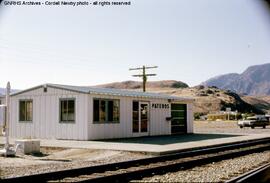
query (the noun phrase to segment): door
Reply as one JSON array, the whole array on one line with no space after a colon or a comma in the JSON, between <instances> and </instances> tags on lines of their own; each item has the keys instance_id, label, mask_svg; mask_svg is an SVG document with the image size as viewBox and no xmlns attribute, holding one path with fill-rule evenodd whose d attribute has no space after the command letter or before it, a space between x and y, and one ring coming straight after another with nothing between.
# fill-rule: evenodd
<instances>
[{"instance_id":1,"label":"door","mask_svg":"<svg viewBox=\"0 0 270 183\"><path fill-rule=\"evenodd\" d=\"M149 129L149 104L150 103L146 102L133 101L133 129L133 133L136 133L140 135L148 135Z\"/></svg>"},{"instance_id":2,"label":"door","mask_svg":"<svg viewBox=\"0 0 270 183\"><path fill-rule=\"evenodd\" d=\"M178 134L187 133L187 105L185 104L171 104L171 133L174 134Z\"/></svg>"}]
</instances>

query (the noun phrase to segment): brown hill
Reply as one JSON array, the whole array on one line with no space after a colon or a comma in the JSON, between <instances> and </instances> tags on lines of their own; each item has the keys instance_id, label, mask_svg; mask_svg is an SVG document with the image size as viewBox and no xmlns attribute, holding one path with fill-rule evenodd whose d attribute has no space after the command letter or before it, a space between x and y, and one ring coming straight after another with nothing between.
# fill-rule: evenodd
<instances>
[{"instance_id":1,"label":"brown hill","mask_svg":"<svg viewBox=\"0 0 270 183\"><path fill-rule=\"evenodd\" d=\"M246 102L262 110L267 113L270 113L270 96L242 96L241 98Z\"/></svg>"},{"instance_id":2,"label":"brown hill","mask_svg":"<svg viewBox=\"0 0 270 183\"><path fill-rule=\"evenodd\" d=\"M246 112L263 113L263 111L258 107L252 105L248 103L248 100L244 100L237 94L227 90L222 90L215 87L207 87L201 86L193 87L189 87L184 83L179 81L169 80L165 80L167 81L162 81L148 82L147 87L147 92L163 93L176 96L184 96L193 97L195 100L194 108L194 112L198 113L202 113L204 114L216 112L224 110L229 107L233 110L237 110L240 112ZM118 82L101 85L98 85L98 87L115 88L123 89L136 90L141 91L141 82L129 81L125 81L123 82Z\"/></svg>"},{"instance_id":3,"label":"brown hill","mask_svg":"<svg viewBox=\"0 0 270 183\"><path fill-rule=\"evenodd\" d=\"M187 88L188 86L187 84L180 81L170 80L163 80L161 81L151 81L147 82L146 88ZM97 87L109 88L124 89L138 89L142 88L142 82L134 81L124 81L122 82L117 82L100 85L97 85Z\"/></svg>"},{"instance_id":4,"label":"brown hill","mask_svg":"<svg viewBox=\"0 0 270 183\"><path fill-rule=\"evenodd\" d=\"M211 87L197 86L198 87L193 87L181 89L164 89L166 88L153 89L149 88L148 91L160 93L165 93L170 95L179 96L187 96L192 97L195 99L194 108L194 112L197 113L207 114L208 113L214 113L219 111L226 110L227 107L229 107L234 111L236 110L243 113L249 113L251 112L260 114L265 112L258 107L252 105L245 101L237 94L233 92L226 90L222 90L215 87Z\"/></svg>"}]
</instances>

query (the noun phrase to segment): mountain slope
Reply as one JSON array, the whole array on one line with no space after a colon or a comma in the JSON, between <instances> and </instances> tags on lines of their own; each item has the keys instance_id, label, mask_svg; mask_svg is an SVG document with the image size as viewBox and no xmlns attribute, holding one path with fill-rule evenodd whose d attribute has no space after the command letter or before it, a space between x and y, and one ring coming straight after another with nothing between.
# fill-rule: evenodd
<instances>
[{"instance_id":1,"label":"mountain slope","mask_svg":"<svg viewBox=\"0 0 270 183\"><path fill-rule=\"evenodd\" d=\"M270 95L270 63L266 63L268 64L258 65L252 66L248 68L242 73L241 74L233 73L223 75L212 78L202 83L202 85L207 86L215 86L219 88L226 89L238 92L239 93L245 93L249 95Z\"/></svg>"},{"instance_id":2,"label":"mountain slope","mask_svg":"<svg viewBox=\"0 0 270 183\"><path fill-rule=\"evenodd\" d=\"M163 93L176 96L186 96L193 97L195 100L194 105L194 109L193 109L195 113L203 113L201 114L213 113L226 110L226 108L230 108L234 111L236 110L243 113L247 113L254 112L254 113L261 114L265 112L265 110L261 110L258 106L258 108L245 101L237 94L233 92L216 88L214 87L210 87L196 86L198 87L194 87L179 89L150 89L148 90L152 92Z\"/></svg>"},{"instance_id":3,"label":"mountain slope","mask_svg":"<svg viewBox=\"0 0 270 183\"><path fill-rule=\"evenodd\" d=\"M187 88L188 86L187 84L180 81L170 80L164 80L160 81L151 81L147 82L146 87L149 88ZM142 82L134 81L124 81L122 82L117 82L100 85L97 85L97 87L109 88L124 89L138 89L142 88Z\"/></svg>"},{"instance_id":4,"label":"mountain slope","mask_svg":"<svg viewBox=\"0 0 270 183\"><path fill-rule=\"evenodd\" d=\"M270 113L270 96L255 96L257 97L251 96L242 96L241 98L246 102L254 106L255 107L260 109L266 112L266 113Z\"/></svg>"},{"instance_id":5,"label":"mountain slope","mask_svg":"<svg viewBox=\"0 0 270 183\"><path fill-rule=\"evenodd\" d=\"M257 108L241 99L241 97L237 94L226 90L222 90L214 87L206 87L202 86L192 87L186 87L187 85L182 86L184 87L177 87L183 83L178 81L167 80L167 81L148 82L147 89L148 92L162 93L177 96L186 96L195 98L194 109L194 113L200 113L205 114L219 111L224 110L229 107L233 110L237 110L240 112L248 112L263 113L263 111ZM117 88L119 89L140 90L141 92L141 82L127 81L119 82L100 85L97 87Z\"/></svg>"}]
</instances>

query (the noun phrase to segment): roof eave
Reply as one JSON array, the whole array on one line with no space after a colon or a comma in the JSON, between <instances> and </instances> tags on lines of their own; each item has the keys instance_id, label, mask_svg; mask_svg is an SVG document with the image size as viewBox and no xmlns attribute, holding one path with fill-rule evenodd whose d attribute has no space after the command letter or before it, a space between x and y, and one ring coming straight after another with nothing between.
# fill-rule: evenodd
<instances>
[{"instance_id":1,"label":"roof eave","mask_svg":"<svg viewBox=\"0 0 270 183\"><path fill-rule=\"evenodd\" d=\"M34 90L44 87L48 87L58 89L70 91L79 93L83 93L86 94L90 92L85 92L78 90L66 88L58 86L57 86L50 84L43 84L41 85L40 85L24 90L16 92L11 94L10 96L14 96L18 95Z\"/></svg>"},{"instance_id":2,"label":"roof eave","mask_svg":"<svg viewBox=\"0 0 270 183\"><path fill-rule=\"evenodd\" d=\"M105 95L118 96L131 97L142 98L163 99L172 101L177 102L186 102L190 103L196 101L192 98L185 98L169 96L156 96L140 95L122 94L118 93L102 92L84 91L83 91L79 89L66 87L64 86L47 83L33 87L25 90L19 91L11 94L11 96L15 96L21 94L44 87L48 87L58 89L65 90L78 93L88 94Z\"/></svg>"}]
</instances>

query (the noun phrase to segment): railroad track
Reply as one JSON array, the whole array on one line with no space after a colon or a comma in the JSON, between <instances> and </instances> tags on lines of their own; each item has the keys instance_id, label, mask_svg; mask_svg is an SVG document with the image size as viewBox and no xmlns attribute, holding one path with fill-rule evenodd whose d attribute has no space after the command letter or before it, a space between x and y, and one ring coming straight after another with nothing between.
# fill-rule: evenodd
<instances>
[{"instance_id":1,"label":"railroad track","mask_svg":"<svg viewBox=\"0 0 270 183\"><path fill-rule=\"evenodd\" d=\"M270 163L267 163L255 169L245 173L239 176L228 181L225 182L227 183L249 183L258 182L263 183L270 182Z\"/></svg>"},{"instance_id":2,"label":"railroad track","mask_svg":"<svg viewBox=\"0 0 270 183\"><path fill-rule=\"evenodd\" d=\"M211 163L246 155L253 153L267 151L265 150L270 150L270 138L263 138L265 139L252 140L239 143L234 143L225 145L208 147L201 149L195 149L173 154L149 158L142 159L102 165L80 168L39 174L2 179L1 182L57 182L55 181L64 182L126 182L132 180L138 180L144 177L152 176L154 174L164 174L164 173L187 169Z\"/></svg>"}]
</instances>

